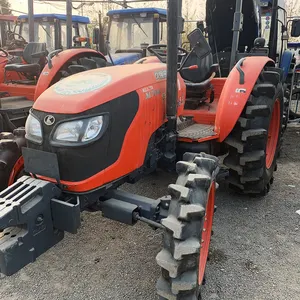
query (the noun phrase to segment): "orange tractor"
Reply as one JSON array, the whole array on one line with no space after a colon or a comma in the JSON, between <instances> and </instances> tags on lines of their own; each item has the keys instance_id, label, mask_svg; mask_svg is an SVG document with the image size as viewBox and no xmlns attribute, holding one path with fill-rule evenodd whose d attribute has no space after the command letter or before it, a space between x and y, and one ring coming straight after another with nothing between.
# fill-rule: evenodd
<instances>
[{"instance_id":1,"label":"orange tractor","mask_svg":"<svg viewBox=\"0 0 300 300\"><path fill-rule=\"evenodd\" d=\"M23 176L12 185L0 193L0 269L3 274L11 275L32 261L63 238L64 231L76 233L80 225L80 212L85 209L101 210L105 217L132 225L139 221L164 230L163 248L157 256L157 263L163 270L156 286L161 299L171 299L190 300L199 299L208 255L213 221L216 178L219 169L217 156L225 156L224 163L229 171L229 181L232 187L245 194L264 195L268 192L272 183L282 133L283 95L281 70L275 67L275 63L266 55L261 43L254 43L252 55L238 51L239 33L242 28L242 0L237 0L232 45L232 67L228 78L213 78L218 71L218 65L214 65L211 49L201 31L197 29L188 36L192 49L190 53L177 45L178 6L176 0L169 0L168 5L168 45L150 45L147 50L157 57L157 61L145 58L132 65L95 69L70 76L52 85L37 98L26 122L26 134L27 146L23 150L25 171L32 176ZM159 168L176 169L178 176L176 183L169 186L169 195L156 200L129 193L117 188L125 182L135 183L142 176ZM39 80L57 73L54 68L64 71L54 61L60 62L59 55L53 58L53 68L47 67Z\"/></svg>"},{"instance_id":2,"label":"orange tractor","mask_svg":"<svg viewBox=\"0 0 300 300\"><path fill-rule=\"evenodd\" d=\"M90 21L87 17L75 16L71 16L71 25L72 29L71 38L72 49L66 50L68 37L66 27L67 16L59 14L38 14L33 15L34 25L34 40L40 42L29 42L29 24L27 15L19 16L18 21L18 25L13 32L8 32L10 45L18 45L19 48L12 51L8 49L1 49L0 55L3 59L0 68L0 101L1 105L0 110L0 158L2 166L0 172L0 191L14 182L22 172L23 166L23 161L21 157L21 147L26 144L24 130L16 129L25 125L25 121L32 106L35 99L50 86L60 80L75 73L92 68L106 66L106 59L100 52L81 46L85 43L90 44L87 25ZM24 46L23 50L20 44L23 41Z\"/></svg>"},{"instance_id":3,"label":"orange tractor","mask_svg":"<svg viewBox=\"0 0 300 300\"><path fill-rule=\"evenodd\" d=\"M7 62L7 58L8 56L12 57L19 54L19 50L23 48L25 44L23 40L18 40L14 38L15 34L14 35L15 24L17 20L17 17L12 15L0 15L0 82L4 81L3 80L2 74L5 66ZM14 62L18 63L22 61L19 59L14 59ZM13 78L15 78L14 75Z\"/></svg>"},{"instance_id":4,"label":"orange tractor","mask_svg":"<svg viewBox=\"0 0 300 300\"><path fill-rule=\"evenodd\" d=\"M13 32L15 26L15 22L17 19L17 17L12 15L0 15L0 48L7 47L8 37L9 33L12 32Z\"/></svg>"},{"instance_id":5,"label":"orange tractor","mask_svg":"<svg viewBox=\"0 0 300 300\"><path fill-rule=\"evenodd\" d=\"M11 45L18 49L13 52L2 48L0 54L3 61L0 71L0 90L3 94L5 91L8 96L23 96L29 100L34 100L34 95L37 82L42 72L47 60L47 55L53 56L60 51L72 47L82 47L83 43L80 41L85 41L86 45L90 47L90 40L87 26L90 22L89 18L80 16L71 16L71 22L72 30L71 34L72 42L71 46L67 47L67 24L66 26L67 15L57 14L36 14L32 16L34 32L33 37L33 41L29 42L29 15L22 15L18 17L16 26L13 32L8 32L8 38ZM81 50L84 52L84 48Z\"/></svg>"}]
</instances>

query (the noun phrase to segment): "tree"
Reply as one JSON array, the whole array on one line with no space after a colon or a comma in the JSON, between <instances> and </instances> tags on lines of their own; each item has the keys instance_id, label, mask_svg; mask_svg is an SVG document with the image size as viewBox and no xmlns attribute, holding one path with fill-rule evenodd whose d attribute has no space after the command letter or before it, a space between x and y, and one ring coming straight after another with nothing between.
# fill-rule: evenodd
<instances>
[{"instance_id":1,"label":"tree","mask_svg":"<svg viewBox=\"0 0 300 300\"><path fill-rule=\"evenodd\" d=\"M9 0L0 0L1 15L2 14L11 14L10 5L11 4L7 1Z\"/></svg>"},{"instance_id":2,"label":"tree","mask_svg":"<svg viewBox=\"0 0 300 300\"><path fill-rule=\"evenodd\" d=\"M288 16L289 17L299 16L300 14L300 4L298 0L286 0L286 8Z\"/></svg>"}]
</instances>

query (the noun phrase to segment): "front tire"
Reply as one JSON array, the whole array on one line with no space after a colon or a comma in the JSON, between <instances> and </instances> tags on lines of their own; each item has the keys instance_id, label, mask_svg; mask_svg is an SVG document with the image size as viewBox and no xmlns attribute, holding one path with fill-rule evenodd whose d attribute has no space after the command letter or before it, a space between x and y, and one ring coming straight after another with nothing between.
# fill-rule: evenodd
<instances>
[{"instance_id":1,"label":"front tire","mask_svg":"<svg viewBox=\"0 0 300 300\"><path fill-rule=\"evenodd\" d=\"M205 154L186 153L183 157L184 161L178 162L176 168L179 175L176 184L169 185L169 191L171 195L171 199L168 217L161 222L166 228L163 237L163 248L156 258L158 264L162 269L162 274L157 283L157 291L160 299L177 300L195 300L200 299L200 289L204 279L204 274L208 255L211 236L214 211L215 187L215 181L218 170L218 159L212 156Z\"/></svg>"}]
</instances>

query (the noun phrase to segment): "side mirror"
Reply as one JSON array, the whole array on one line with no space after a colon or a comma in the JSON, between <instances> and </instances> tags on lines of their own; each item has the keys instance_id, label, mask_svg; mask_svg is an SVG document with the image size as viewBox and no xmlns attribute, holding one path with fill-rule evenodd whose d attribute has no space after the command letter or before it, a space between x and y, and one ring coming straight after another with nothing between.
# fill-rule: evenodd
<instances>
[{"instance_id":1,"label":"side mirror","mask_svg":"<svg viewBox=\"0 0 300 300\"><path fill-rule=\"evenodd\" d=\"M292 37L300 37L300 19L296 19L292 21L292 25L291 34Z\"/></svg>"},{"instance_id":2,"label":"side mirror","mask_svg":"<svg viewBox=\"0 0 300 300\"><path fill-rule=\"evenodd\" d=\"M100 29L98 28L94 28L93 31L93 44L98 45L100 42Z\"/></svg>"},{"instance_id":3,"label":"side mirror","mask_svg":"<svg viewBox=\"0 0 300 300\"><path fill-rule=\"evenodd\" d=\"M196 54L198 58L201 58L207 56L211 51L211 49L205 37L202 32L199 28L198 28L194 30L188 35L188 39L190 43L191 47Z\"/></svg>"}]
</instances>

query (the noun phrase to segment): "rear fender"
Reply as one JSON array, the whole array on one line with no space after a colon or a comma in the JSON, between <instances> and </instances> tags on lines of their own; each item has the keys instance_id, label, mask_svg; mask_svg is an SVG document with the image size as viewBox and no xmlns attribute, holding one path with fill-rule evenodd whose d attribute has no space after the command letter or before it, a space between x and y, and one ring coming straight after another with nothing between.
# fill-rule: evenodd
<instances>
[{"instance_id":1,"label":"rear fender","mask_svg":"<svg viewBox=\"0 0 300 300\"><path fill-rule=\"evenodd\" d=\"M53 67L50 69L47 63L45 66L41 73L41 74L37 83L36 90L35 89L34 101L36 101L39 96L54 83L55 83L55 77L65 64L67 62L72 59L74 59L74 57L82 54L84 56L85 54L97 56L102 58L106 60L105 56L99 52L96 51L91 49L83 48L79 48L77 49L70 49L60 52L58 55L53 57L52 60Z\"/></svg>"},{"instance_id":2,"label":"rear fender","mask_svg":"<svg viewBox=\"0 0 300 300\"><path fill-rule=\"evenodd\" d=\"M231 132L238 120L254 87L259 76L264 67L268 64L273 67L274 63L269 57L254 57L246 57L241 68L245 75L245 84L240 83L240 73L236 67L239 63L236 65L230 73L225 83L220 97L216 116L215 127L215 131L218 135L218 141L223 142Z\"/></svg>"}]
</instances>

